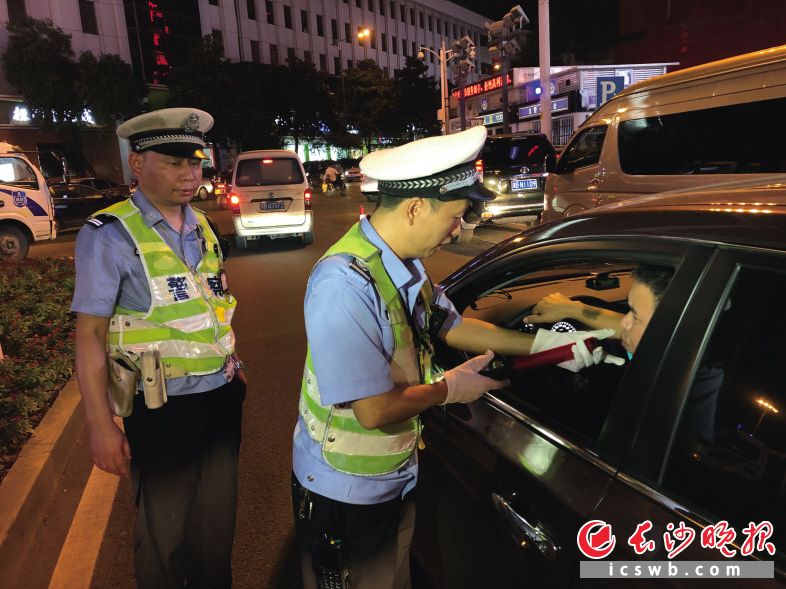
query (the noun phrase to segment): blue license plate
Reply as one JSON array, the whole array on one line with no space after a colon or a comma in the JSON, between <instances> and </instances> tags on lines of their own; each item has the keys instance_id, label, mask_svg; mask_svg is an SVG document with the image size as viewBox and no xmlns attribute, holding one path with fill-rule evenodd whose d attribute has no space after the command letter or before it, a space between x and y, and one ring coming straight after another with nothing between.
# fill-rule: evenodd
<instances>
[{"instance_id":1,"label":"blue license plate","mask_svg":"<svg viewBox=\"0 0 786 589\"><path fill-rule=\"evenodd\" d=\"M523 180L511 180L511 188L513 191L522 190L532 190L538 188L538 181L535 179L527 179Z\"/></svg>"},{"instance_id":2,"label":"blue license plate","mask_svg":"<svg viewBox=\"0 0 786 589\"><path fill-rule=\"evenodd\" d=\"M269 211L284 210L286 206L284 201L266 201L260 203L260 211Z\"/></svg>"}]
</instances>

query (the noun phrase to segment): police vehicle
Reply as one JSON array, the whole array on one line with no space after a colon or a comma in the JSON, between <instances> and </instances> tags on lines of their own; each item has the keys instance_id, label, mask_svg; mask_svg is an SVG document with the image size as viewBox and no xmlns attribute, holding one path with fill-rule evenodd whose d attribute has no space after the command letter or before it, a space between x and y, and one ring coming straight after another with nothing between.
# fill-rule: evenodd
<instances>
[{"instance_id":1,"label":"police vehicle","mask_svg":"<svg viewBox=\"0 0 786 589\"><path fill-rule=\"evenodd\" d=\"M18 260L26 257L30 243L54 239L57 232L53 205L49 189L42 174L25 155L8 143L0 142L0 260Z\"/></svg>"}]
</instances>

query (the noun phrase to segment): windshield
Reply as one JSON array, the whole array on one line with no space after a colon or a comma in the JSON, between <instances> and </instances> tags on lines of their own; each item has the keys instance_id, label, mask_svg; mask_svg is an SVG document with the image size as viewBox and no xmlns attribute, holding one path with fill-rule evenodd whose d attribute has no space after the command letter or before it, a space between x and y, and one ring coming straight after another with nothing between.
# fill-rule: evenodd
<instances>
[{"instance_id":1,"label":"windshield","mask_svg":"<svg viewBox=\"0 0 786 589\"><path fill-rule=\"evenodd\" d=\"M304 183L303 176L299 162L293 158L287 157L283 158L271 158L239 160L235 176L235 185L241 187L297 184Z\"/></svg>"},{"instance_id":2,"label":"windshield","mask_svg":"<svg viewBox=\"0 0 786 589\"><path fill-rule=\"evenodd\" d=\"M542 137L535 136L531 137L487 139L482 152L482 158L487 166L515 166L541 164L546 156L555 153L553 147Z\"/></svg>"},{"instance_id":3,"label":"windshield","mask_svg":"<svg viewBox=\"0 0 786 589\"><path fill-rule=\"evenodd\" d=\"M38 183L34 172L31 166L21 159L16 157L0 157L0 183L27 188L38 189Z\"/></svg>"}]
</instances>

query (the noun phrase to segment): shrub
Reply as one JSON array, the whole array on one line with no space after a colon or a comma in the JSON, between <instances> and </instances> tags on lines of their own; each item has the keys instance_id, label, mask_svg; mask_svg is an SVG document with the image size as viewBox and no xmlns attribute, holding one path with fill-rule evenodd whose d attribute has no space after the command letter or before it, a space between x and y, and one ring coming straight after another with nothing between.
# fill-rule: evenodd
<instances>
[{"instance_id":1,"label":"shrub","mask_svg":"<svg viewBox=\"0 0 786 589\"><path fill-rule=\"evenodd\" d=\"M5 358L0 364L0 481L4 477L25 442L72 374L74 362L74 317L69 308L74 286L74 264L71 258L29 258L20 262L0 262L0 342Z\"/></svg>"}]
</instances>

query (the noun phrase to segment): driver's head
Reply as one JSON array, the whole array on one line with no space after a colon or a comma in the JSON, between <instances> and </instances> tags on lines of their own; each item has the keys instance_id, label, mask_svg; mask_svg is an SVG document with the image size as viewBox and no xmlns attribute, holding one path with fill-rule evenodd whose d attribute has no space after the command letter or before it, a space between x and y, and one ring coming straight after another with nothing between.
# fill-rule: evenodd
<instances>
[{"instance_id":1,"label":"driver's head","mask_svg":"<svg viewBox=\"0 0 786 589\"><path fill-rule=\"evenodd\" d=\"M629 311L621 321L621 339L624 347L630 354L634 353L651 319L653 314L665 291L673 275L674 270L670 267L647 265L640 265L632 272L633 284L628 294Z\"/></svg>"}]
</instances>

